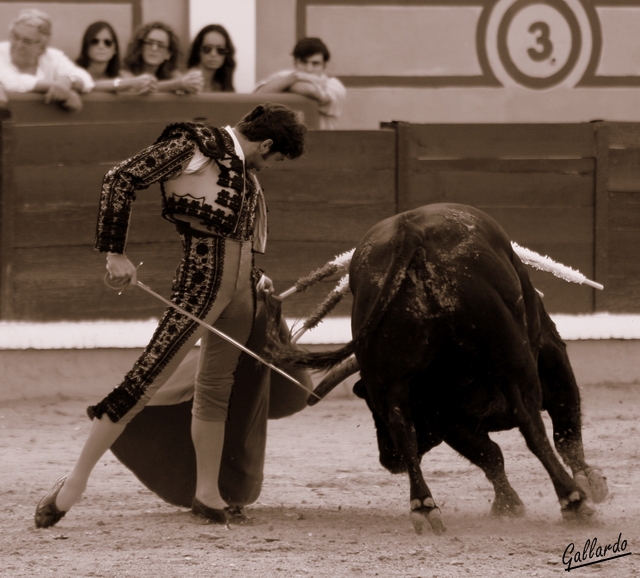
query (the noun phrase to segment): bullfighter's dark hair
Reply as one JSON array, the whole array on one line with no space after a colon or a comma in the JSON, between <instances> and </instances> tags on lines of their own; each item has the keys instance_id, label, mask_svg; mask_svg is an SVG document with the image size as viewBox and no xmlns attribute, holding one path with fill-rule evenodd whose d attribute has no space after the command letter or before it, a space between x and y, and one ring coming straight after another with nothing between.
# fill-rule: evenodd
<instances>
[{"instance_id":1,"label":"bullfighter's dark hair","mask_svg":"<svg viewBox=\"0 0 640 578\"><path fill-rule=\"evenodd\" d=\"M330 57L330 53L327 47L321 39L316 37L307 37L298 41L295 46L292 54L294 58L303 61L316 54L321 53L325 63L329 61Z\"/></svg>"},{"instance_id":2,"label":"bullfighter's dark hair","mask_svg":"<svg viewBox=\"0 0 640 578\"><path fill-rule=\"evenodd\" d=\"M120 52L118 39L114 29L108 22L102 21L98 21L89 25L86 30L83 37L80 54L76 60L76 64L87 70L91 62L89 55L89 49L91 45L91 41L96 37L98 33L105 29L108 30L114 43L114 54L108 63L106 68L105 73L108 78L114 78L118 77L120 70Z\"/></svg>"},{"instance_id":3,"label":"bullfighter's dark hair","mask_svg":"<svg viewBox=\"0 0 640 578\"><path fill-rule=\"evenodd\" d=\"M297 159L304 153L307 128L302 122L298 113L283 105L277 104L266 103L259 105L241 119L235 128L246 138L252 142L261 142L268 139L274 140L269 152L278 152L290 159Z\"/></svg>"},{"instance_id":4,"label":"bullfighter's dark hair","mask_svg":"<svg viewBox=\"0 0 640 578\"><path fill-rule=\"evenodd\" d=\"M222 92L235 92L233 81L233 77L236 66L235 55L235 48L228 32L223 26L216 24L212 24L205 27L197 34L192 43L187 65L188 68L193 68L200 65L201 61L201 50L204 38L209 32L216 32L222 35L225 39L226 47L228 51L226 55L222 66L213 74L213 79L220 84Z\"/></svg>"}]
</instances>

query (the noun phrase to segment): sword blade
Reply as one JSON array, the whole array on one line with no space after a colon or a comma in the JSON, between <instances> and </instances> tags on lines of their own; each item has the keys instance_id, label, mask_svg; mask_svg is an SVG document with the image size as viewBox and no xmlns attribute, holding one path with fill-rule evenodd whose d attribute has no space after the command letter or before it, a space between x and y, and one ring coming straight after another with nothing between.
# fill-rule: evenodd
<instances>
[{"instance_id":1,"label":"sword blade","mask_svg":"<svg viewBox=\"0 0 640 578\"><path fill-rule=\"evenodd\" d=\"M168 305L205 328L232 344L289 380L307 392L318 397L317 395L310 391L301 383L293 377L264 359L231 337L195 316L176 304L158 294L142 282L138 281L137 286L164 303Z\"/></svg>"}]
</instances>

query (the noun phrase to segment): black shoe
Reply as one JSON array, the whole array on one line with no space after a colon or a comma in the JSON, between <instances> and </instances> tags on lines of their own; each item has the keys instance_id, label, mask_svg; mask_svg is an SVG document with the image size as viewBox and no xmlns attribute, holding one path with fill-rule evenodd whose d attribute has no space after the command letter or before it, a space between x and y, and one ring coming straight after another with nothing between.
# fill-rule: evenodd
<instances>
[{"instance_id":1,"label":"black shoe","mask_svg":"<svg viewBox=\"0 0 640 578\"><path fill-rule=\"evenodd\" d=\"M51 490L41 499L36 508L35 517L35 524L36 528L47 528L55 525L65 516L66 512L58 509L55 503L57 497L60 490L65 483L66 475L58 480Z\"/></svg>"},{"instance_id":2,"label":"black shoe","mask_svg":"<svg viewBox=\"0 0 640 578\"><path fill-rule=\"evenodd\" d=\"M242 506L229 506L224 509L227 514L228 518L228 524L245 525L253 525L253 519L247 516L244 511Z\"/></svg>"},{"instance_id":3,"label":"black shoe","mask_svg":"<svg viewBox=\"0 0 640 578\"><path fill-rule=\"evenodd\" d=\"M226 509L218 509L209 507L202 503L201 501L194 497L191 510L192 515L198 522L208 524L228 524L228 515Z\"/></svg>"}]
</instances>

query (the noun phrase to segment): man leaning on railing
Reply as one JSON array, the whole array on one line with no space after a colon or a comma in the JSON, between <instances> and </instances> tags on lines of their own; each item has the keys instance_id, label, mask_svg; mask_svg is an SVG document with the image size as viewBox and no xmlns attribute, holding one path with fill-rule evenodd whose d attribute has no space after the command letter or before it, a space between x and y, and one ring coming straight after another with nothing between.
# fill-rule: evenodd
<instances>
[{"instance_id":1,"label":"man leaning on railing","mask_svg":"<svg viewBox=\"0 0 640 578\"><path fill-rule=\"evenodd\" d=\"M94 82L87 71L75 65L62 51L48 46L51 34L51 19L44 13L35 9L28 9L21 12L10 25L10 41L0 42L0 84L6 92L32 92L44 94L45 103L57 103L67 110L79 110L82 106L81 93L89 92L94 87ZM2 102L2 92L0 88L0 105Z\"/></svg>"}]
</instances>

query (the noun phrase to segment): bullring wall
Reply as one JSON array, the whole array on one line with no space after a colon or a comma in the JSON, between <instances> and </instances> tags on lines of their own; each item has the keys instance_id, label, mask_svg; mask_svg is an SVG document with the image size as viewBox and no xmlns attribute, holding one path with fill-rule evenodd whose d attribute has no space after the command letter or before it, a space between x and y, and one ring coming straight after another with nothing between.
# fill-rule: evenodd
<instances>
[{"instance_id":1,"label":"bullring wall","mask_svg":"<svg viewBox=\"0 0 640 578\"><path fill-rule=\"evenodd\" d=\"M532 269L534 284L545 293L545 303L550 312L589 313L596 311L633 312L640 311L640 267L634 251L640 241L640 126L634 123L601 123L506 125L414 125L395 121L372 131L310 131L306 156L298 161L282 163L259 176L268 201L270 233L267 254L256 258L256 263L271 276L280 292L337 254L352 248L371 225L397 212L432 202L460 202L474 205L495 217L514 241L564 263L605 284L605 292L562 281ZM142 291L129 291L121 296L103 286L104 258L92 249L101 177L110 167L154 141L168 122L199 119L215 125L233 123L259 101L252 95L205 95L189 98L166 95L143 101L107 95L89 95L82 112L74 116L41 104L36 97L25 96L13 101L1 124L0 319L37 321L107 319L141 319L158 316L164 307ZM134 263L144 262L139 277L146 283L166 296L181 251L171 224L159 218L160 196L157 185L139 193L134 207L127 253ZM285 315L304 316L333 286L334 280L285 301ZM317 111L308 100L283 94L279 100L303 111L311 127L317 126ZM348 301L333 313L348 315Z\"/></svg>"}]
</instances>

